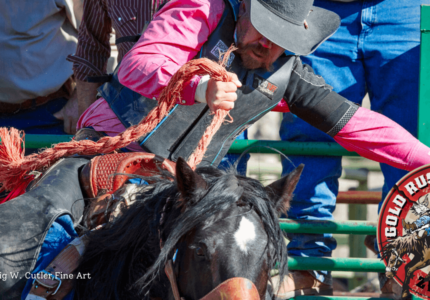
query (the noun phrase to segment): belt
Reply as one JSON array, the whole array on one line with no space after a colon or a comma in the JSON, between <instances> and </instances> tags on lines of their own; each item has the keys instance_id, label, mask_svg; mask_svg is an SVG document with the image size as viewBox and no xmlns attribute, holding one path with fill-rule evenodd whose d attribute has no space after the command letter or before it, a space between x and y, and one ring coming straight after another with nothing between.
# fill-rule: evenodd
<instances>
[{"instance_id":1,"label":"belt","mask_svg":"<svg viewBox=\"0 0 430 300\"><path fill-rule=\"evenodd\" d=\"M15 114L21 111L29 109L33 109L39 106L47 103L55 99L64 97L69 99L76 85L76 83L73 77L70 77L63 85L60 89L55 92L50 94L47 96L38 97L33 99L30 99L18 104L12 103L0 102L0 114Z\"/></svg>"}]
</instances>

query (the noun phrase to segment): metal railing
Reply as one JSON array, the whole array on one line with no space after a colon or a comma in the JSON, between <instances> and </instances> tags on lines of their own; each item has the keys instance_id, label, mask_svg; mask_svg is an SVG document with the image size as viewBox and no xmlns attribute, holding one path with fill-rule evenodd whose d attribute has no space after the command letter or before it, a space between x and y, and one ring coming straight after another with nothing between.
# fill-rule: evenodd
<instances>
[{"instance_id":1,"label":"metal railing","mask_svg":"<svg viewBox=\"0 0 430 300\"><path fill-rule=\"evenodd\" d=\"M250 147L255 146L248 153L277 153L267 147L273 148L287 155L348 156L358 156L357 153L347 151L336 143L320 142L294 142L247 140L239 140L234 142L230 149L229 153L241 153ZM421 5L421 45L419 99L418 134L419 140L425 144L430 146L430 5ZM288 267L293 270L319 270L365 272L385 272L385 265L380 259L355 258L303 257L289 257ZM377 223L359 220L355 221L317 221L280 219L280 227L285 231L295 233L326 233L359 235L370 234L375 235ZM352 191L339 193L336 203L344 203L353 205L360 204L378 204L381 198L381 192ZM31 149L49 147L53 144L70 141L72 136L62 135L26 135L26 147ZM382 298L362 297L349 296L299 296L294 298L298 300L374 300Z\"/></svg>"}]
</instances>

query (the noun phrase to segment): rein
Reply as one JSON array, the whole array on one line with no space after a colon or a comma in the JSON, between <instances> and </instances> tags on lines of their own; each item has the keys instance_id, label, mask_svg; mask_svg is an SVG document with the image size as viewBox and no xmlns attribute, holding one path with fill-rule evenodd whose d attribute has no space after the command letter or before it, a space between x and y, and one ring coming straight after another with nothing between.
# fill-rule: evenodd
<instances>
[{"instance_id":1,"label":"rein","mask_svg":"<svg viewBox=\"0 0 430 300\"><path fill-rule=\"evenodd\" d=\"M173 263L171 259L170 259L166 262L164 270L169 280L171 287L175 300L184 300L184 298L180 297L179 288L178 288L176 279L173 268ZM166 219L166 215L167 205L174 200L172 199L174 198L168 198L162 209L161 213L159 226L158 231L160 243L160 250L162 250L164 246L163 240L162 240L160 227L163 225Z\"/></svg>"},{"instance_id":2,"label":"rein","mask_svg":"<svg viewBox=\"0 0 430 300\"><path fill-rule=\"evenodd\" d=\"M170 282L172 290L175 300L184 300L184 298L180 297L180 295L176 280L174 273L172 260L169 259L166 263L165 268L165 272Z\"/></svg>"},{"instance_id":3,"label":"rein","mask_svg":"<svg viewBox=\"0 0 430 300\"><path fill-rule=\"evenodd\" d=\"M178 251L177 249L172 259L167 260L164 269L165 273L169 280L173 295L175 300L185 300L185 298L181 297L180 294L175 274L174 273L173 264ZM168 204L172 201L172 198L168 198L165 204L162 209L158 231L160 243L160 250L162 250L164 246L163 240L162 240L160 227L161 227L166 219L166 208ZM210 300L217 299L220 298L216 296L218 289L224 289L220 286L233 280L231 279L225 281L215 288L199 300ZM256 288L254 292L255 294Z\"/></svg>"}]
</instances>

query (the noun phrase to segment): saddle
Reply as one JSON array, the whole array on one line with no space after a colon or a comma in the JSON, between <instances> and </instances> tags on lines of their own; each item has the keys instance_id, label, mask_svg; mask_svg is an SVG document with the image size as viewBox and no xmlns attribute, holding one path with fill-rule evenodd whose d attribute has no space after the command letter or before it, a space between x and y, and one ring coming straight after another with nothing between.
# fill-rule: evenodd
<instances>
[{"instance_id":1,"label":"saddle","mask_svg":"<svg viewBox=\"0 0 430 300\"><path fill-rule=\"evenodd\" d=\"M0 298L7 300L19 299L27 280L24 275L34 269L41 248L50 227L57 218L63 215L69 215L76 225L79 221L84 209L84 203L78 177L79 171L89 160L84 158L67 158L59 161L46 171L31 187L26 193L0 205L0 234L1 238L0 249L0 269L3 274L23 274L15 278L9 276L7 280L0 280Z\"/></svg>"},{"instance_id":2,"label":"saddle","mask_svg":"<svg viewBox=\"0 0 430 300\"><path fill-rule=\"evenodd\" d=\"M75 169L76 181L79 180L81 198L86 198L84 217L81 222L87 229L96 230L108 222L113 222L135 201L134 197L136 184L125 184L130 177L126 174L141 175L147 177L158 175L164 170L175 174L175 163L150 153L116 153L94 157L89 161L80 159L79 171ZM73 274L77 267L84 252L87 241L85 234L69 243L43 271L39 272L26 299L52 299L61 300L73 289ZM44 180L31 184L31 189L38 186L43 187ZM68 276L62 279L54 275L59 272ZM62 159L66 163L74 158ZM53 173L54 165L47 173ZM22 196L8 202L11 204ZM32 195L30 191L25 195ZM14 297L8 299L19 299ZM43 243L43 238L39 243ZM29 271L35 268L33 266Z\"/></svg>"},{"instance_id":3,"label":"saddle","mask_svg":"<svg viewBox=\"0 0 430 300\"><path fill-rule=\"evenodd\" d=\"M165 170L175 175L175 163L151 153L119 153L94 157L84 168L80 175L81 186L86 197L90 199L84 214L84 226L89 229L93 229L102 224L113 221L122 214L122 211L130 206L134 201L133 197L135 185L124 185L129 178L127 175L118 175L121 174L131 174L149 177L160 174L160 171Z\"/></svg>"}]
</instances>

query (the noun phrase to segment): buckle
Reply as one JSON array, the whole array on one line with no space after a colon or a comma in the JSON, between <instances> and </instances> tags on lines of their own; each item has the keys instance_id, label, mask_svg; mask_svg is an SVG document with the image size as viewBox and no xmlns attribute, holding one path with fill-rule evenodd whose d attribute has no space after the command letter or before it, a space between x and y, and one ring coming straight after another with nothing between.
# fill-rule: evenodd
<instances>
[{"instance_id":1,"label":"buckle","mask_svg":"<svg viewBox=\"0 0 430 300\"><path fill-rule=\"evenodd\" d=\"M47 275L48 275L51 280L55 280L59 282L59 283L54 293L50 294L53 295L55 295L58 291L62 283L62 280L54 275L55 274L50 273L45 270L43 270L37 273L38 274L43 273ZM33 281L33 286L34 284L36 289L38 286L38 284L44 287L50 289L55 287L53 286L48 286L39 281L36 277ZM38 282L35 284L36 280Z\"/></svg>"}]
</instances>

